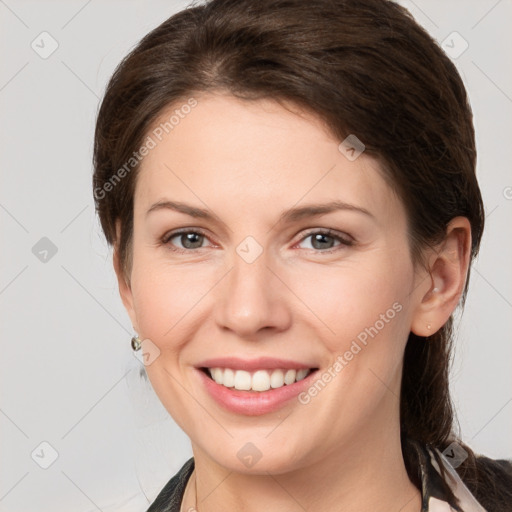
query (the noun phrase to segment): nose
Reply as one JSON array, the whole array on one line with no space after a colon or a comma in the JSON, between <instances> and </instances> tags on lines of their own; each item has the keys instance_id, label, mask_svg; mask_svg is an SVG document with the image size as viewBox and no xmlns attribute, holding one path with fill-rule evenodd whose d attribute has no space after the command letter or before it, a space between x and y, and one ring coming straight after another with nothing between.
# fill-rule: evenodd
<instances>
[{"instance_id":1,"label":"nose","mask_svg":"<svg viewBox=\"0 0 512 512\"><path fill-rule=\"evenodd\" d=\"M253 262L249 263L235 253L231 270L221 282L216 294L215 317L220 328L231 331L241 338L248 339L255 339L261 335L261 331L271 331L280 332L286 330L291 324L291 310L288 303L291 295L282 281L287 281L275 271L264 250L261 255Z\"/></svg>"}]
</instances>

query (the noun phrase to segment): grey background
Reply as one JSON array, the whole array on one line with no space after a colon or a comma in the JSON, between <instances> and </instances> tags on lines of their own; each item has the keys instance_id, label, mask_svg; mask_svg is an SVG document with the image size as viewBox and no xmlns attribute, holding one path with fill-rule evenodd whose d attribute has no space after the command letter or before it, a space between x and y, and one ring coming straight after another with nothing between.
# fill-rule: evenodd
<instances>
[{"instance_id":1,"label":"grey background","mask_svg":"<svg viewBox=\"0 0 512 512\"><path fill-rule=\"evenodd\" d=\"M0 216L2 241L0 255L0 313L2 348L0 363L0 420L2 451L0 470L0 510L12 512L35 510L70 511L142 511L191 454L189 441L163 409L150 386L137 376L141 365L130 350L131 325L119 298L110 255L94 214L91 185L91 154L95 114L106 83L117 63L143 35L189 3L180 1L143 0L36 1L0 0L0 139L1 147ZM512 458L512 343L512 239L512 185L511 160L512 78L510 63L512 4L511 0L401 1L433 36L458 54L465 42L451 33L456 30L470 46L455 60L468 89L474 112L479 151L478 174L487 210L487 224L481 254L473 268L469 298L460 324L452 376L453 398L458 411L463 440L479 452L494 458ZM46 30L59 46L47 59L39 55L51 48L51 38L39 35ZM59 456L46 470L40 466L51 462L53 449Z\"/></svg>"}]
</instances>

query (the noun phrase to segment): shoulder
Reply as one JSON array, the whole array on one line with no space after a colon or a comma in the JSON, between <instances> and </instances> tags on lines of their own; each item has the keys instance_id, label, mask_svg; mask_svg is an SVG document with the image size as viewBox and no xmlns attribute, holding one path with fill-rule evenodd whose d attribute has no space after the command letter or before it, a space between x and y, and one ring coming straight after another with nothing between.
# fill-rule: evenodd
<instances>
[{"instance_id":1,"label":"shoulder","mask_svg":"<svg viewBox=\"0 0 512 512\"><path fill-rule=\"evenodd\" d=\"M178 472L171 478L160 492L151 505L147 510L147 512L179 512L180 507L186 484L194 468L194 458L192 457L187 460Z\"/></svg>"}]
</instances>

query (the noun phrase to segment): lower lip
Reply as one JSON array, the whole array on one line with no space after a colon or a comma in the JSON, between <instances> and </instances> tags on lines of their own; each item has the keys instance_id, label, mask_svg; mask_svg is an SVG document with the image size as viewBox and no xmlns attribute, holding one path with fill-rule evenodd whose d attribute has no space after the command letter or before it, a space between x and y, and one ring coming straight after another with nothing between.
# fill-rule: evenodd
<instances>
[{"instance_id":1,"label":"lower lip","mask_svg":"<svg viewBox=\"0 0 512 512\"><path fill-rule=\"evenodd\" d=\"M283 407L286 403L295 398L303 391L310 386L312 380L318 370L313 371L305 378L292 384L262 392L246 391L241 391L218 384L201 370L196 369L207 391L215 401L225 408L232 412L252 416L261 415L276 411Z\"/></svg>"}]
</instances>

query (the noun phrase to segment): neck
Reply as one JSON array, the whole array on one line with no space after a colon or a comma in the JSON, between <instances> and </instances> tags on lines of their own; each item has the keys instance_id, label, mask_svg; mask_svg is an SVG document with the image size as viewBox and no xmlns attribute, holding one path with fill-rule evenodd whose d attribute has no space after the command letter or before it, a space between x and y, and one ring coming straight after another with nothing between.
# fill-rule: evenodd
<instances>
[{"instance_id":1,"label":"neck","mask_svg":"<svg viewBox=\"0 0 512 512\"><path fill-rule=\"evenodd\" d=\"M421 508L421 493L409 479L404 463L400 443L399 429L386 429L382 426L378 435L374 432L360 434L356 439L310 464L286 473L274 474L269 473L256 475L236 472L219 466L200 449L193 445L195 464L195 478L192 483L196 485L197 503L195 507L198 512L226 512L243 510L247 512L274 512L285 510L301 512L305 510L321 510L325 512L345 512L357 510L361 512L387 512L394 509L403 512L419 512Z\"/></svg>"}]
</instances>

